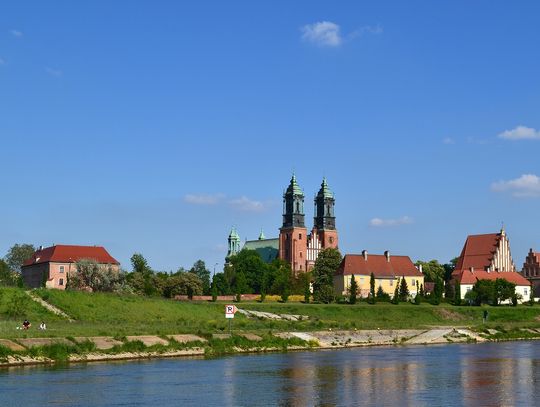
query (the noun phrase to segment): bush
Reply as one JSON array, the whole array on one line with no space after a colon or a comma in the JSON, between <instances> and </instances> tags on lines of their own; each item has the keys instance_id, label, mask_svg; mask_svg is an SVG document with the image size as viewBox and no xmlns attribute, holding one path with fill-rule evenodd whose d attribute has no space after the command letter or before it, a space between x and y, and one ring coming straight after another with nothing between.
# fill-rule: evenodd
<instances>
[{"instance_id":1,"label":"bush","mask_svg":"<svg viewBox=\"0 0 540 407\"><path fill-rule=\"evenodd\" d=\"M334 291L333 286L329 285L323 285L316 291L315 292L314 297L315 301L327 304L332 303L335 299L335 295Z\"/></svg>"}]
</instances>

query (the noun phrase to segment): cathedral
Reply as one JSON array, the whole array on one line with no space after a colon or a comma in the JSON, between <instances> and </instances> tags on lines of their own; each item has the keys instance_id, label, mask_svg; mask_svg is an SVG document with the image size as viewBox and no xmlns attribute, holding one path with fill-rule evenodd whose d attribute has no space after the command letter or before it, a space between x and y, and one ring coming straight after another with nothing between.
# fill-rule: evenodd
<instances>
[{"instance_id":1,"label":"cathedral","mask_svg":"<svg viewBox=\"0 0 540 407\"><path fill-rule=\"evenodd\" d=\"M338 234L336 229L334 209L336 199L328 186L326 179L323 179L321 186L315 198L314 223L310 233L308 235L305 223L304 200L305 196L296 179L294 174L289 184L283 195L283 221L280 229L279 238L266 239L262 232L257 240L248 241L241 247L239 234L234 227L231 231L228 238L228 250L226 261L233 255L237 253L242 249L256 250L264 261L270 262L276 258L282 259L288 262L295 274L311 270L320 251L326 248L338 248Z\"/></svg>"}]
</instances>

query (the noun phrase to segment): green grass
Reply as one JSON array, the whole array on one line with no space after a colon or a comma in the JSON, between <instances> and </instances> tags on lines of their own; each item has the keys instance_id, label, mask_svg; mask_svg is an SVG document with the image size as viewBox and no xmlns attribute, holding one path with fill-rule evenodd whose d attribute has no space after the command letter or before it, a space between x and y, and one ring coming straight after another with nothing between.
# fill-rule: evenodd
<instances>
[{"instance_id":1,"label":"green grass","mask_svg":"<svg viewBox=\"0 0 540 407\"><path fill-rule=\"evenodd\" d=\"M52 290L37 290L36 293L74 318L75 322L70 322L45 310L39 305L27 299L25 316L34 324L28 332L14 329L25 317L10 317L5 311L11 295L22 290L14 288L0 289L0 338L41 337L111 336L121 338L126 336L147 334L158 335L189 333L203 335L228 331L228 322L224 316L224 303L198 302L181 302L163 299L123 295ZM456 307L446 304L435 306L428 304L415 305L403 303L396 305L381 303L370 305L363 302L355 305L323 304L242 302L236 305L245 309L292 314L307 315L309 319L296 322L249 318L237 313L233 323L233 331L247 331L262 334L272 331L307 331L332 329L414 329L438 326L482 326L482 314L484 309L489 309L489 321L484 327L502 326L506 329L540 326L540 307L519 306L515 307ZM48 331L40 331L35 328L44 319L48 326Z\"/></svg>"}]
</instances>

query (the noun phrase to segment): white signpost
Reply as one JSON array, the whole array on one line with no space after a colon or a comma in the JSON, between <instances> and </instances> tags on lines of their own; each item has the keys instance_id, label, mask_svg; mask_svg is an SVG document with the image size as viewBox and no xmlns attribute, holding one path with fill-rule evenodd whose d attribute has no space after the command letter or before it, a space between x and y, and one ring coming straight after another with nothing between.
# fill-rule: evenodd
<instances>
[{"instance_id":1,"label":"white signpost","mask_svg":"<svg viewBox=\"0 0 540 407\"><path fill-rule=\"evenodd\" d=\"M237 307L234 305L233 305L230 304L225 306L225 316L228 320L229 318L229 333L231 336L232 332L232 320L234 317L234 315L237 311Z\"/></svg>"},{"instance_id":2,"label":"white signpost","mask_svg":"<svg viewBox=\"0 0 540 407\"><path fill-rule=\"evenodd\" d=\"M235 305L226 305L225 308L225 316L227 319L231 319L234 318L234 315L237 311L237 309Z\"/></svg>"}]
</instances>

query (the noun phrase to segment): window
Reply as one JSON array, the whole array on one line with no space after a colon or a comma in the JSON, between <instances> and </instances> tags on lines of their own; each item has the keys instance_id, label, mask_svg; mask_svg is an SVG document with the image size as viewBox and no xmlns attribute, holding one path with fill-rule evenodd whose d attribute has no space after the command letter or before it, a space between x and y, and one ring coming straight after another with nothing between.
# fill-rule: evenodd
<instances>
[{"instance_id":1,"label":"window","mask_svg":"<svg viewBox=\"0 0 540 407\"><path fill-rule=\"evenodd\" d=\"M300 251L299 256L301 259L303 255L302 256L302 252L301 253Z\"/></svg>"},{"instance_id":2,"label":"window","mask_svg":"<svg viewBox=\"0 0 540 407\"><path fill-rule=\"evenodd\" d=\"M300 232L299 236L299 240L302 240L302 235Z\"/></svg>"},{"instance_id":3,"label":"window","mask_svg":"<svg viewBox=\"0 0 540 407\"><path fill-rule=\"evenodd\" d=\"M64 266L60 266L59 268L59 272L62 273L64 273Z\"/></svg>"},{"instance_id":4,"label":"window","mask_svg":"<svg viewBox=\"0 0 540 407\"><path fill-rule=\"evenodd\" d=\"M526 287L524 290L524 294L525 296L528 295L528 290Z\"/></svg>"},{"instance_id":5,"label":"window","mask_svg":"<svg viewBox=\"0 0 540 407\"><path fill-rule=\"evenodd\" d=\"M61 278L59 280L59 285L62 286L64 285L64 280L65 279Z\"/></svg>"},{"instance_id":6,"label":"window","mask_svg":"<svg viewBox=\"0 0 540 407\"><path fill-rule=\"evenodd\" d=\"M393 286L394 281L392 280L390 280L389 283L390 286Z\"/></svg>"},{"instance_id":7,"label":"window","mask_svg":"<svg viewBox=\"0 0 540 407\"><path fill-rule=\"evenodd\" d=\"M416 285L416 283L415 279L411 279L411 285L414 286Z\"/></svg>"},{"instance_id":8,"label":"window","mask_svg":"<svg viewBox=\"0 0 540 407\"><path fill-rule=\"evenodd\" d=\"M333 237L329 237L329 241L331 245L332 244L334 240Z\"/></svg>"}]
</instances>

